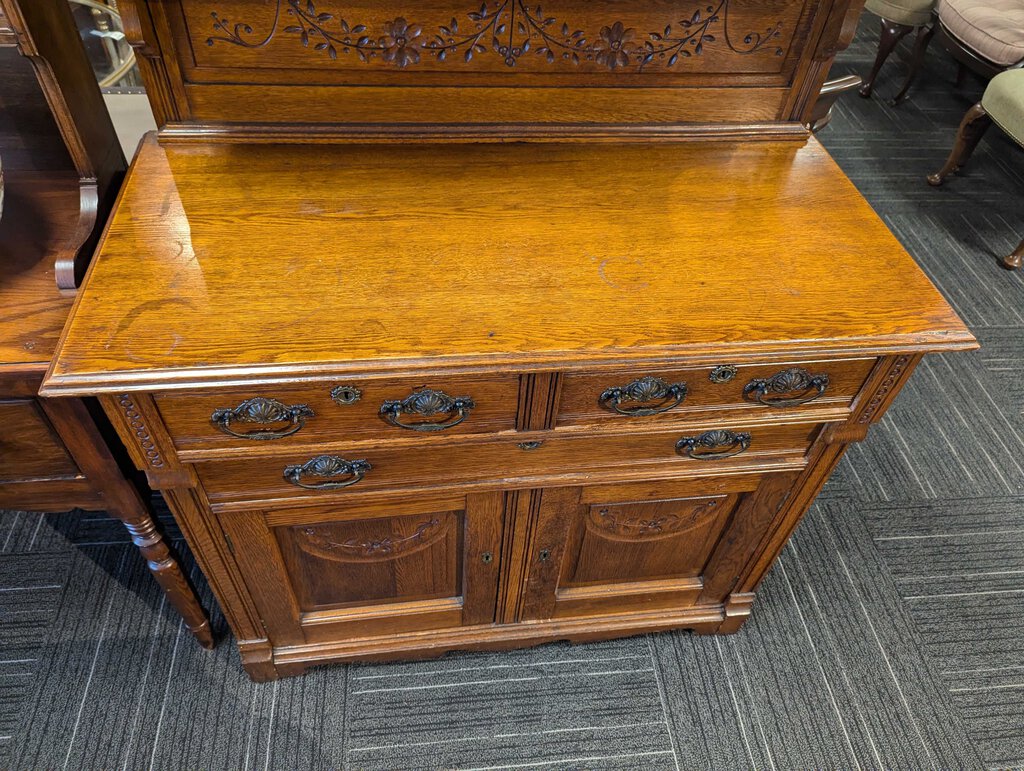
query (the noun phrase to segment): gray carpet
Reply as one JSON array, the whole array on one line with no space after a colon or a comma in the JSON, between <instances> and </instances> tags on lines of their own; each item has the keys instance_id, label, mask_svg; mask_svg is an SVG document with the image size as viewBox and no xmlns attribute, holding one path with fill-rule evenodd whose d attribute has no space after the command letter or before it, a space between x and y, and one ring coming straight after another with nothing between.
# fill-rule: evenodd
<instances>
[{"instance_id":1,"label":"gray carpet","mask_svg":"<svg viewBox=\"0 0 1024 771\"><path fill-rule=\"evenodd\" d=\"M953 88L954 68L936 50L911 101L899 109L851 96L841 103L822 140L983 342L981 352L928 360L866 443L853 448L764 584L752 619L738 636L717 639L674 633L582 646L558 644L502 654L463 654L423 663L323 668L299 679L255 686L243 676L234 646L226 641L213 654L200 650L170 611L120 527L98 516L0 513L0 766L16 768L434 768L673 769L1024 768L1024 274L1001 271L994 261L1023 235L1024 153L994 130L967 173L939 191L926 187L922 177L941 164L963 111L980 96L982 85ZM860 38L837 69L865 71L874 51L876 20L867 16ZM897 90L898 60L878 86L882 97Z\"/></svg>"}]
</instances>

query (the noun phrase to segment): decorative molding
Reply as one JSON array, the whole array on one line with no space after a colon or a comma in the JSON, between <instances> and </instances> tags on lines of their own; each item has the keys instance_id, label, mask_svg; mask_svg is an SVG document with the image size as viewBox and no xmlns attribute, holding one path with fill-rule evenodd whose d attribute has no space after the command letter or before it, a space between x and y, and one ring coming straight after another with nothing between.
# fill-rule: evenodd
<instances>
[{"instance_id":1,"label":"decorative molding","mask_svg":"<svg viewBox=\"0 0 1024 771\"><path fill-rule=\"evenodd\" d=\"M912 361L910 356L904 355L896 358L895 362L884 380L858 419L858 423L865 424L871 422L888 395L899 381L904 372Z\"/></svg>"},{"instance_id":2,"label":"decorative molding","mask_svg":"<svg viewBox=\"0 0 1024 771\"><path fill-rule=\"evenodd\" d=\"M153 468L163 468L165 463L150 434L149 430L146 426L141 415L137 410L134 402L128 394L118 395L118 402L130 428L135 433L139 445L149 466Z\"/></svg>"},{"instance_id":3,"label":"decorative molding","mask_svg":"<svg viewBox=\"0 0 1024 771\"><path fill-rule=\"evenodd\" d=\"M511 68L525 55L540 57L549 64L592 62L609 70L633 68L640 72L651 65L671 69L682 59L702 55L707 45L721 44L734 53L745 56L763 50L782 57L784 48L771 42L781 37L782 21L761 32L747 31L739 44L730 33L728 13L731 0L718 0L717 5L701 3L697 8L656 31L641 32L617 20L602 26L596 35L543 12L540 5L521 0L484 1L478 10L465 11L461 26L458 14L443 23L431 24L429 32L423 23L400 16L382 23L377 30L364 23L351 24L337 12L319 11L314 0L278 0L271 29L261 38L251 39L255 29L247 21L232 23L215 11L210 12L215 33L206 40L209 47L221 42L248 48L264 48L275 38L282 23L282 8L289 19L282 32L294 36L304 46L335 60L342 56L355 56L366 64L375 58L402 69L419 65L425 56L441 62L457 59L468 65L477 55L496 54Z\"/></svg>"},{"instance_id":4,"label":"decorative molding","mask_svg":"<svg viewBox=\"0 0 1024 771\"><path fill-rule=\"evenodd\" d=\"M447 521L443 527L441 519L436 516L419 524L411 534L404 536L396 536L392 534L367 538L350 538L341 542L333 540L327 527L306 526L293 528L304 536L299 545L305 552L336 561L363 562L371 562L395 559L427 547L444 537L448 530Z\"/></svg>"},{"instance_id":5,"label":"decorative molding","mask_svg":"<svg viewBox=\"0 0 1024 771\"><path fill-rule=\"evenodd\" d=\"M627 514L606 506L591 506L589 523L595 529L618 538L630 540L654 540L688 531L700 526L717 514L720 501L725 500L725 495L711 499L699 499L689 510L654 514L642 512L635 514Z\"/></svg>"}]
</instances>

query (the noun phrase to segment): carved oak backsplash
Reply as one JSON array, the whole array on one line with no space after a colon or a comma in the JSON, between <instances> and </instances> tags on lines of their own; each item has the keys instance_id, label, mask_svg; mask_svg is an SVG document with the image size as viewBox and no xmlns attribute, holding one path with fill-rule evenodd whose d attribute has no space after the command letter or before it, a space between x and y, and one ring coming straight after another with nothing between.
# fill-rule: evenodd
<instances>
[{"instance_id":1,"label":"carved oak backsplash","mask_svg":"<svg viewBox=\"0 0 1024 771\"><path fill-rule=\"evenodd\" d=\"M801 22L803 3L790 0L648 0L644 2L585 2L581 0L488 0L479 4L472 0L407 0L404 4L363 0L271 0L260 3L244 0L181 0L197 65L204 66L246 65L271 67L453 72L527 71L553 73L778 72Z\"/></svg>"}]
</instances>

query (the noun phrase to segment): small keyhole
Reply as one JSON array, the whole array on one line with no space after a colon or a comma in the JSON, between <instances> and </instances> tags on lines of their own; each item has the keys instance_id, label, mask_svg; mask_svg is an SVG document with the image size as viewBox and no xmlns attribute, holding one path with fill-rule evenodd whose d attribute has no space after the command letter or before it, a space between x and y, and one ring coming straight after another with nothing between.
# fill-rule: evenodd
<instances>
[{"instance_id":1,"label":"small keyhole","mask_svg":"<svg viewBox=\"0 0 1024 771\"><path fill-rule=\"evenodd\" d=\"M539 552L539 557L540 561L545 562L549 560L550 556L550 550L544 549Z\"/></svg>"},{"instance_id":2,"label":"small keyhole","mask_svg":"<svg viewBox=\"0 0 1024 771\"><path fill-rule=\"evenodd\" d=\"M486 564L491 563L493 559L492 553L488 552L484 552L481 556L482 562Z\"/></svg>"}]
</instances>

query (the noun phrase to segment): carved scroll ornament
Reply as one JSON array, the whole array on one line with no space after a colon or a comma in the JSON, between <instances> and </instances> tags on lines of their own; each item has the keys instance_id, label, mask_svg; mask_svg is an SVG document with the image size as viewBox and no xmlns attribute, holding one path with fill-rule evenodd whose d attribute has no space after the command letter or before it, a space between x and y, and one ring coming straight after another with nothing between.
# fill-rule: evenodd
<instances>
[{"instance_id":1,"label":"carved scroll ornament","mask_svg":"<svg viewBox=\"0 0 1024 771\"><path fill-rule=\"evenodd\" d=\"M222 43L251 48L265 48L281 30L305 47L333 59L352 56L365 63L377 59L401 69L417 66L426 58L469 63L477 56L497 55L511 68L524 56L535 56L550 65L592 62L611 71L619 69L672 68L683 59L702 55L707 47L719 45L740 56L766 51L782 57L784 50L779 44L782 21L762 31L747 31L737 38L729 23L730 0L697 5L653 31L642 31L613 19L593 33L544 11L541 5L523 0L484 1L478 9L461 12L440 23L425 24L411 16L398 16L375 27L365 23L352 23L341 15L344 9L325 11L312 0L278 0L272 26L261 38L248 21L232 22L212 10L214 34L205 41L211 46Z\"/></svg>"},{"instance_id":2,"label":"carved scroll ornament","mask_svg":"<svg viewBox=\"0 0 1024 771\"><path fill-rule=\"evenodd\" d=\"M395 559L427 547L444 537L448 531L448 519L443 522L437 516L418 524L413 532L403 536L391 534L365 538L350 538L343 541L337 541L332 538L329 527L307 526L295 529L302 535L299 541L300 548L310 554L335 561L350 562L370 562Z\"/></svg>"}]
</instances>

